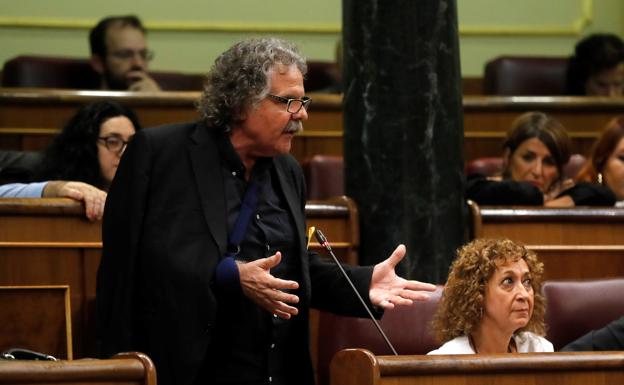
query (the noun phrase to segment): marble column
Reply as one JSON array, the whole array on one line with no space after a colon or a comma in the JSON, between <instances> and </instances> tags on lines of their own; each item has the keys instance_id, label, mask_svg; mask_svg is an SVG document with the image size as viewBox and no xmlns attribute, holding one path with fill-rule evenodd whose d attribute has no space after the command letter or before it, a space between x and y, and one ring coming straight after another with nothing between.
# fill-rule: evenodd
<instances>
[{"instance_id":1,"label":"marble column","mask_svg":"<svg viewBox=\"0 0 624 385\"><path fill-rule=\"evenodd\" d=\"M346 193L357 201L360 217L361 241L360 260L362 264L373 264L387 257L400 242L407 246L408 255L398 268L400 274L409 278L441 283L445 281L455 250L464 242L465 214L463 192L463 131L456 0L343 0L344 94L344 144Z\"/></svg>"}]
</instances>

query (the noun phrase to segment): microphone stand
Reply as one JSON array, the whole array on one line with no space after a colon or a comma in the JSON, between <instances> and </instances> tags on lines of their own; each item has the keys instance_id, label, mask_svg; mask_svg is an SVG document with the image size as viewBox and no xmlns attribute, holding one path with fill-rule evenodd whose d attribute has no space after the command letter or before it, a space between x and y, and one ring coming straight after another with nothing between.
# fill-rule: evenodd
<instances>
[{"instance_id":1,"label":"microphone stand","mask_svg":"<svg viewBox=\"0 0 624 385\"><path fill-rule=\"evenodd\" d=\"M326 249L332 258L355 293L379 332L394 355L399 355L384 332L376 319L351 280L333 252L333 251L328 241L322 232L317 228L314 233L320 245Z\"/></svg>"}]
</instances>

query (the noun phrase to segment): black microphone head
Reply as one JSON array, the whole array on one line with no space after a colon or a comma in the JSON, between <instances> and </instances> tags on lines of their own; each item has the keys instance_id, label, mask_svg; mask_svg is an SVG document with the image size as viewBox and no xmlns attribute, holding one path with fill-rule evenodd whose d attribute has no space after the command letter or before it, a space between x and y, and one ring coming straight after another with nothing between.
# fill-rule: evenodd
<instances>
[{"instance_id":1,"label":"black microphone head","mask_svg":"<svg viewBox=\"0 0 624 385\"><path fill-rule=\"evenodd\" d=\"M323 233L319 229L315 229L315 231L314 233L317 240L322 246L327 247L326 245L328 245L328 242L326 238Z\"/></svg>"}]
</instances>

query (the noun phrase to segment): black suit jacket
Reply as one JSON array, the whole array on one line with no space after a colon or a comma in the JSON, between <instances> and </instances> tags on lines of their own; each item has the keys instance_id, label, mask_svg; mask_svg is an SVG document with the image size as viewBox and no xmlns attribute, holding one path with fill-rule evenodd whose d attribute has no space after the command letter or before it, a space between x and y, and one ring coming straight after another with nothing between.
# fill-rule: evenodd
<instances>
[{"instance_id":1,"label":"black suit jacket","mask_svg":"<svg viewBox=\"0 0 624 385\"><path fill-rule=\"evenodd\" d=\"M611 322L603 328L592 331L563 347L560 351L605 351L624 350L624 316Z\"/></svg>"},{"instance_id":2,"label":"black suit jacket","mask_svg":"<svg viewBox=\"0 0 624 385\"><path fill-rule=\"evenodd\" d=\"M139 350L148 354L156 364L159 385L188 385L193 383L209 350L219 304L213 290L214 271L221 257L226 252L227 236L226 207L219 155L214 132L201 123L190 123L164 126L140 131L126 150L108 194L103 225L103 257L98 271L97 299L98 342L102 356L109 356L120 351ZM297 162L289 155L273 157L273 166L297 228L302 272L301 293L298 316L307 323L309 306L341 314L366 316L336 266L321 260L316 254L307 252L305 234L305 189L302 172ZM294 359L293 371L298 372L299 382L313 384L313 378L309 350L309 333L306 327L305 332L293 337L301 341L301 350ZM348 269L362 296L367 299L372 268L359 267Z\"/></svg>"}]
</instances>

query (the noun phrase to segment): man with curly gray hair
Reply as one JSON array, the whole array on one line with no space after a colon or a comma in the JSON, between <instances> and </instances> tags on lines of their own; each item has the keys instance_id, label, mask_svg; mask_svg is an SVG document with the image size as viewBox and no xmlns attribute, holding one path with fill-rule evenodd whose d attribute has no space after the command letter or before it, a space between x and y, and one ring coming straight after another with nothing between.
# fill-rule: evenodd
<instances>
[{"instance_id":1,"label":"man with curly gray hair","mask_svg":"<svg viewBox=\"0 0 624 385\"><path fill-rule=\"evenodd\" d=\"M311 100L304 95L303 79L306 69L304 58L293 44L275 38L242 40L218 57L207 79L200 105L201 122L164 126L140 131L126 149L108 195L103 228L104 251L97 278L98 341L104 357L121 351L138 350L147 353L156 364L159 385L226 384L314 384L309 347L309 307L355 316L366 316L337 267L306 250L304 181L300 166L289 153L294 134L301 130ZM375 266L345 268L369 305L387 309L425 299L434 286L397 277L393 269L406 253L401 244L387 260Z\"/></svg>"}]
</instances>

